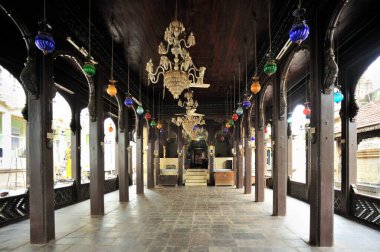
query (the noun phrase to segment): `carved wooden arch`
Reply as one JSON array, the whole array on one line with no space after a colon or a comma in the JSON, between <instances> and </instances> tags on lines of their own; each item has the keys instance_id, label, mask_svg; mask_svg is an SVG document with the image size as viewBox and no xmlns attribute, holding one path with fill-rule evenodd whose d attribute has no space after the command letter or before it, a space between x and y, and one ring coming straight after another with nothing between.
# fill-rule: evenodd
<instances>
[{"instance_id":1,"label":"carved wooden arch","mask_svg":"<svg viewBox=\"0 0 380 252\"><path fill-rule=\"evenodd\" d=\"M267 92L269 86L272 86L272 83L270 82L268 82L264 85L262 93L261 91L260 93L259 100L259 105L258 103L259 109L259 115L256 115L260 117L258 119L259 123L259 130L263 130L265 122L265 110L264 112L265 106L265 99Z\"/></svg>"},{"instance_id":2,"label":"carved wooden arch","mask_svg":"<svg viewBox=\"0 0 380 252\"><path fill-rule=\"evenodd\" d=\"M337 64L335 60L334 47L334 37L338 22L341 14L344 9L349 1L350 0L340 0L337 4L334 10L327 29L325 36L324 42L325 62L325 70L324 74L323 93L329 93L333 90L333 86L337 78L339 70Z\"/></svg>"},{"instance_id":3,"label":"carved wooden arch","mask_svg":"<svg viewBox=\"0 0 380 252\"><path fill-rule=\"evenodd\" d=\"M290 53L285 62L285 64L281 73L280 86L280 98L279 119L283 121L286 117L287 103L287 85L286 85L289 72L291 66L293 62L294 57L298 52L303 51L307 51L310 53L309 47L303 45L302 46L298 46L293 49Z\"/></svg>"},{"instance_id":4,"label":"carved wooden arch","mask_svg":"<svg viewBox=\"0 0 380 252\"><path fill-rule=\"evenodd\" d=\"M87 81L88 86L89 90L88 105L88 109L91 123L96 121L95 100L95 87L94 83L93 78L87 75L83 72L82 67L83 63L81 59L69 51L65 51L61 50L62 51L57 51L53 53L53 56L54 60L59 57L65 58L68 59L74 63L83 74Z\"/></svg>"},{"instance_id":5,"label":"carved wooden arch","mask_svg":"<svg viewBox=\"0 0 380 252\"><path fill-rule=\"evenodd\" d=\"M28 95L31 95L33 97L37 97L38 92L38 88L36 72L36 65L35 58L32 52L36 51L35 50L34 42L32 36L28 27L22 19L21 19L15 14L9 11L6 6L2 3L0 3L0 9L14 24L20 33L20 34L24 41L26 50L27 52L25 65L24 69L23 69L20 74L21 85L25 93L26 98L26 102L25 106L22 110L23 119L28 120Z\"/></svg>"}]
</instances>

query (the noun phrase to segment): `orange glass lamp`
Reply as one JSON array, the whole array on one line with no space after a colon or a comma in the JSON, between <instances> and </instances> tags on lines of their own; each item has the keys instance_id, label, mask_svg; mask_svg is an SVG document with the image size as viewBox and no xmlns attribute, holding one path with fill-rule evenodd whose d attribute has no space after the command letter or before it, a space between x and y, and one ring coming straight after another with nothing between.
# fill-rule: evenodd
<instances>
[{"instance_id":1,"label":"orange glass lamp","mask_svg":"<svg viewBox=\"0 0 380 252\"><path fill-rule=\"evenodd\" d=\"M257 76L255 76L252 78L251 91L253 94L257 94L259 91L260 93L261 87L259 80L259 77Z\"/></svg>"},{"instance_id":2,"label":"orange glass lamp","mask_svg":"<svg viewBox=\"0 0 380 252\"><path fill-rule=\"evenodd\" d=\"M110 81L106 90L107 94L111 96L111 97L115 97L117 93L117 89L115 85L116 81L117 80L113 80L114 79L110 80Z\"/></svg>"},{"instance_id":3,"label":"orange glass lamp","mask_svg":"<svg viewBox=\"0 0 380 252\"><path fill-rule=\"evenodd\" d=\"M158 122L156 126L157 129L161 129L162 127L162 126L161 122Z\"/></svg>"}]
</instances>

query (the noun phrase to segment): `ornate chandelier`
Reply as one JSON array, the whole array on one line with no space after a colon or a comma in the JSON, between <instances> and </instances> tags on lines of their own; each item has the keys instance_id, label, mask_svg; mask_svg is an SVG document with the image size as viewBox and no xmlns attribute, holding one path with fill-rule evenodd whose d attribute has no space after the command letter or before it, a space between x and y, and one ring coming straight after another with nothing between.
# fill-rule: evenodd
<instances>
[{"instance_id":1,"label":"ornate chandelier","mask_svg":"<svg viewBox=\"0 0 380 252\"><path fill-rule=\"evenodd\" d=\"M182 117L172 118L172 122L178 126L182 126L184 131L188 137L192 139L193 140L197 139L199 134L202 130L200 129L198 125L204 125L205 123L203 116L205 115L196 113L195 112L198 106L198 102L193 100L193 94L191 91L187 91L184 96L188 100L183 102L180 99L178 103L179 107L184 107L186 108L186 112Z\"/></svg>"},{"instance_id":2,"label":"ornate chandelier","mask_svg":"<svg viewBox=\"0 0 380 252\"><path fill-rule=\"evenodd\" d=\"M185 29L183 23L177 20L177 9L176 11L175 18L166 29L164 35L164 39L167 43L166 47L162 41L158 48L158 52L161 56L159 65L154 72L152 59L149 60L146 65L146 69L149 81L155 84L159 81L160 74L163 76L163 84L173 95L174 99L178 99L180 94L186 89L192 86L195 87L208 87L209 85L203 83L203 80L206 68L204 67L197 68L194 64L190 55L187 49L195 45L195 37L192 32L186 39L185 33L184 35Z\"/></svg>"}]
</instances>

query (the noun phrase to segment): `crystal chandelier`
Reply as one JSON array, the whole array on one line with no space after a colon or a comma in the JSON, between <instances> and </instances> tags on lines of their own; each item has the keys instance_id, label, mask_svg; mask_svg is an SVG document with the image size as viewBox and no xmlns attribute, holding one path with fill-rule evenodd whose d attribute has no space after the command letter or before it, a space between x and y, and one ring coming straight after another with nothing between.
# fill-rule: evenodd
<instances>
[{"instance_id":1,"label":"crystal chandelier","mask_svg":"<svg viewBox=\"0 0 380 252\"><path fill-rule=\"evenodd\" d=\"M158 52L160 56L160 63L154 72L152 59L149 60L146 65L146 69L149 81L156 84L159 80L161 74L163 77L163 84L171 93L175 99L178 99L180 94L186 89L192 86L197 87L208 87L208 84L204 84L203 80L206 68L202 66L198 68L195 66L187 49L195 45L195 37L192 32L186 39L185 33L184 35L185 29L183 23L177 20L177 9L174 20L172 21L166 29L164 34L165 46L163 42L161 42L158 48Z\"/></svg>"},{"instance_id":2,"label":"crystal chandelier","mask_svg":"<svg viewBox=\"0 0 380 252\"><path fill-rule=\"evenodd\" d=\"M178 106L183 107L185 107L187 110L192 109L196 109L198 106L198 102L193 100L193 91L189 91L185 93L184 96L187 100L187 101L182 102L179 98L178 105Z\"/></svg>"}]
</instances>

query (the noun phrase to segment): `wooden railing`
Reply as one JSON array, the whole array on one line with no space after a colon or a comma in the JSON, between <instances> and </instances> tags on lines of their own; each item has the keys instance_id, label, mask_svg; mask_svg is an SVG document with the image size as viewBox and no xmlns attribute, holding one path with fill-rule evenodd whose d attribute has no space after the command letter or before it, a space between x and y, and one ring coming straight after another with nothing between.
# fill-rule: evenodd
<instances>
[{"instance_id":1,"label":"wooden railing","mask_svg":"<svg viewBox=\"0 0 380 252\"><path fill-rule=\"evenodd\" d=\"M27 193L15 196L0 198L0 227L8 225L12 223L26 219L29 217L29 193ZM54 200L55 210L90 198L89 183L85 184L81 184L79 187L79 193L78 195L75 183L71 185L54 189ZM118 190L118 178L104 180L105 194L113 191Z\"/></svg>"}]
</instances>

